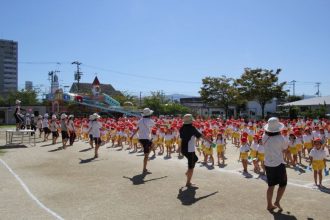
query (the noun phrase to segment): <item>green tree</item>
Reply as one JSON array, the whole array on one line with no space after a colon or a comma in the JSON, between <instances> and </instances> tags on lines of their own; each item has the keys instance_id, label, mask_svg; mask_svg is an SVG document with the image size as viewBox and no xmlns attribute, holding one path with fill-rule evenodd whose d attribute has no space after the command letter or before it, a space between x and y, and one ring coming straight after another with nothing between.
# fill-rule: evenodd
<instances>
[{"instance_id":1,"label":"green tree","mask_svg":"<svg viewBox=\"0 0 330 220\"><path fill-rule=\"evenodd\" d=\"M293 102L298 101L303 99L303 97L301 96L287 96L286 101L289 102Z\"/></svg>"},{"instance_id":2,"label":"green tree","mask_svg":"<svg viewBox=\"0 0 330 220\"><path fill-rule=\"evenodd\" d=\"M162 107L163 113L161 114L168 115L180 115L178 114L182 115L190 112L190 109L178 103L167 103L169 104L165 104L163 108Z\"/></svg>"},{"instance_id":3,"label":"green tree","mask_svg":"<svg viewBox=\"0 0 330 220\"><path fill-rule=\"evenodd\" d=\"M278 83L278 76L282 69L277 69L275 74L273 70L261 69L260 68L256 69L245 68L243 73L240 78L236 80L236 84L239 88L242 94L246 99L251 100L256 100L261 105L262 113L262 119L265 115L264 111L265 109L265 105L269 102L274 98L282 99L286 96L286 92L283 90L283 86L287 83L286 82Z\"/></svg>"},{"instance_id":4,"label":"green tree","mask_svg":"<svg viewBox=\"0 0 330 220\"><path fill-rule=\"evenodd\" d=\"M166 97L164 92L162 91L153 91L150 96L146 97L144 97L143 102L143 106L144 108L147 107L153 110L156 116L164 113L165 112L164 110L165 104L168 104L169 102L169 101Z\"/></svg>"},{"instance_id":5,"label":"green tree","mask_svg":"<svg viewBox=\"0 0 330 220\"><path fill-rule=\"evenodd\" d=\"M133 104L134 105L136 105L137 99L137 98L129 93L130 92L125 91L121 91L120 94L117 94L111 97L113 98L119 102L121 106L125 106L125 104L129 102Z\"/></svg>"},{"instance_id":6,"label":"green tree","mask_svg":"<svg viewBox=\"0 0 330 220\"><path fill-rule=\"evenodd\" d=\"M9 93L9 98L8 96L7 103L10 105L14 105L16 100L20 100L22 105L35 105L40 104L37 98L37 93L33 90L29 91L21 90L20 91L14 92Z\"/></svg>"},{"instance_id":7,"label":"green tree","mask_svg":"<svg viewBox=\"0 0 330 220\"><path fill-rule=\"evenodd\" d=\"M227 118L228 114L229 106L241 104L241 102L243 102L242 98L240 96L238 89L235 87L233 78L227 78L227 77L223 75L219 77L207 77L202 80L202 86L200 92L199 92L203 101L203 102L216 106L220 106L224 108L226 116Z\"/></svg>"}]
</instances>

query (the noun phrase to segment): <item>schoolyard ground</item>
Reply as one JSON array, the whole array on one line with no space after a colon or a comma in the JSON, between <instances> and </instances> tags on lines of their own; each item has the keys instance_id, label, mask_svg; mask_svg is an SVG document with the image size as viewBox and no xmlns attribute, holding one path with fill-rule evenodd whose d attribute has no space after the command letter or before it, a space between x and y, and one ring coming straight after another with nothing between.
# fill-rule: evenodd
<instances>
[{"instance_id":1,"label":"schoolyard ground","mask_svg":"<svg viewBox=\"0 0 330 220\"><path fill-rule=\"evenodd\" d=\"M58 149L62 144L51 145L51 141L43 142L39 138L35 147L28 145L5 145L4 127L1 129L0 140L0 219L7 219L178 219L307 219L329 219L330 180L329 176L324 178L323 185L328 188L319 189L313 185L313 174L302 169L298 170L288 168L288 187L282 201L283 211L271 213L266 210L266 201L265 194L267 187L264 177L253 173L253 166L249 165L250 175L241 174L241 164L237 161L239 151L229 143L226 150L227 166L221 167L203 166L200 162L196 166L193 181L197 187L189 188L184 187L185 181L186 159L179 159L175 152L170 159L160 155L151 159L148 167L152 174L145 175L141 174L142 164L142 153L130 153L125 149L121 151L117 148L109 148L109 144L101 146L98 159L93 159L93 153L88 144L82 141L75 142L73 146L63 150Z\"/></svg>"}]
</instances>

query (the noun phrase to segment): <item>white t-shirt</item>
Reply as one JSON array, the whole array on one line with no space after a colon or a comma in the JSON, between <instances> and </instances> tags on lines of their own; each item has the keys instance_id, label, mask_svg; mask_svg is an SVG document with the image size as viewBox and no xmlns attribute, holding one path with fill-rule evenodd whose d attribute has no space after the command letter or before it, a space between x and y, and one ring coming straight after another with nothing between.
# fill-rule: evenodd
<instances>
[{"instance_id":1,"label":"white t-shirt","mask_svg":"<svg viewBox=\"0 0 330 220\"><path fill-rule=\"evenodd\" d=\"M243 145L240 146L240 152L242 152L240 153L247 152L250 150L250 146L247 144Z\"/></svg>"},{"instance_id":2,"label":"white t-shirt","mask_svg":"<svg viewBox=\"0 0 330 220\"><path fill-rule=\"evenodd\" d=\"M282 135L270 136L269 136L265 134L262 139L263 147L264 145L265 155L265 165L269 167L276 167L280 165L281 164L285 164L283 157L283 151L288 148L288 144L287 142Z\"/></svg>"},{"instance_id":3,"label":"white t-shirt","mask_svg":"<svg viewBox=\"0 0 330 220\"><path fill-rule=\"evenodd\" d=\"M323 149L321 147L320 150L318 150L315 148L313 148L310 153L309 156L313 158L313 160L323 160L325 159L327 155L325 150L321 150Z\"/></svg>"},{"instance_id":4,"label":"white t-shirt","mask_svg":"<svg viewBox=\"0 0 330 220\"><path fill-rule=\"evenodd\" d=\"M311 143L313 138L313 136L311 135L303 135L303 139L304 143Z\"/></svg>"},{"instance_id":5,"label":"white t-shirt","mask_svg":"<svg viewBox=\"0 0 330 220\"><path fill-rule=\"evenodd\" d=\"M138 131L139 139L150 139L151 133L151 129L154 125L155 127L155 123L152 119L148 118L143 118L139 120L137 126L139 129Z\"/></svg>"},{"instance_id":6,"label":"white t-shirt","mask_svg":"<svg viewBox=\"0 0 330 220\"><path fill-rule=\"evenodd\" d=\"M90 134L92 134L93 138L99 138L100 136L100 130L102 126L100 122L96 121L93 121L91 124L91 129Z\"/></svg>"},{"instance_id":7,"label":"white t-shirt","mask_svg":"<svg viewBox=\"0 0 330 220\"><path fill-rule=\"evenodd\" d=\"M265 152L264 147L264 146L259 144L257 148L257 152L260 153L264 153Z\"/></svg>"},{"instance_id":8,"label":"white t-shirt","mask_svg":"<svg viewBox=\"0 0 330 220\"><path fill-rule=\"evenodd\" d=\"M44 120L43 118L42 124L42 128L48 128L49 126L48 121L49 120L45 118Z\"/></svg>"}]
</instances>

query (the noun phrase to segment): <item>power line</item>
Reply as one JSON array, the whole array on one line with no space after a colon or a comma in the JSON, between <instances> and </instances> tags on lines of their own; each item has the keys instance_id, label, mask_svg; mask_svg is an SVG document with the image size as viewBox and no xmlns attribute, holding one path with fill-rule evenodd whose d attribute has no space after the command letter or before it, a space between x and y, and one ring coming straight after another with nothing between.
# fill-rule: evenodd
<instances>
[{"instance_id":1,"label":"power line","mask_svg":"<svg viewBox=\"0 0 330 220\"><path fill-rule=\"evenodd\" d=\"M138 78L144 78L155 80L171 82L178 83L198 84L201 84L201 82L192 81L174 80L163 78L150 76L146 75L134 74L120 71L109 69L84 64L84 66L94 69L102 70L103 71L110 72L121 75L125 75Z\"/></svg>"}]
</instances>

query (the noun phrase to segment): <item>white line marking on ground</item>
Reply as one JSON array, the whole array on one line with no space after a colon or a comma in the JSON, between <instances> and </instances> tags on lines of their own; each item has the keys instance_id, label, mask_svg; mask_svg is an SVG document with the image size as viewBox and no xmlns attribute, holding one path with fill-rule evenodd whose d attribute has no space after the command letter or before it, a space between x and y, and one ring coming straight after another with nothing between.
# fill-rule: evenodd
<instances>
[{"instance_id":1,"label":"white line marking on ground","mask_svg":"<svg viewBox=\"0 0 330 220\"><path fill-rule=\"evenodd\" d=\"M21 185L26 192L31 198L33 200L43 209L47 212L53 216L57 219L60 220L64 220L64 218L63 218L40 202L37 197L33 195L27 186L22 180L9 166L6 162L1 159L0 160L0 161L8 170L16 179Z\"/></svg>"}]
</instances>

